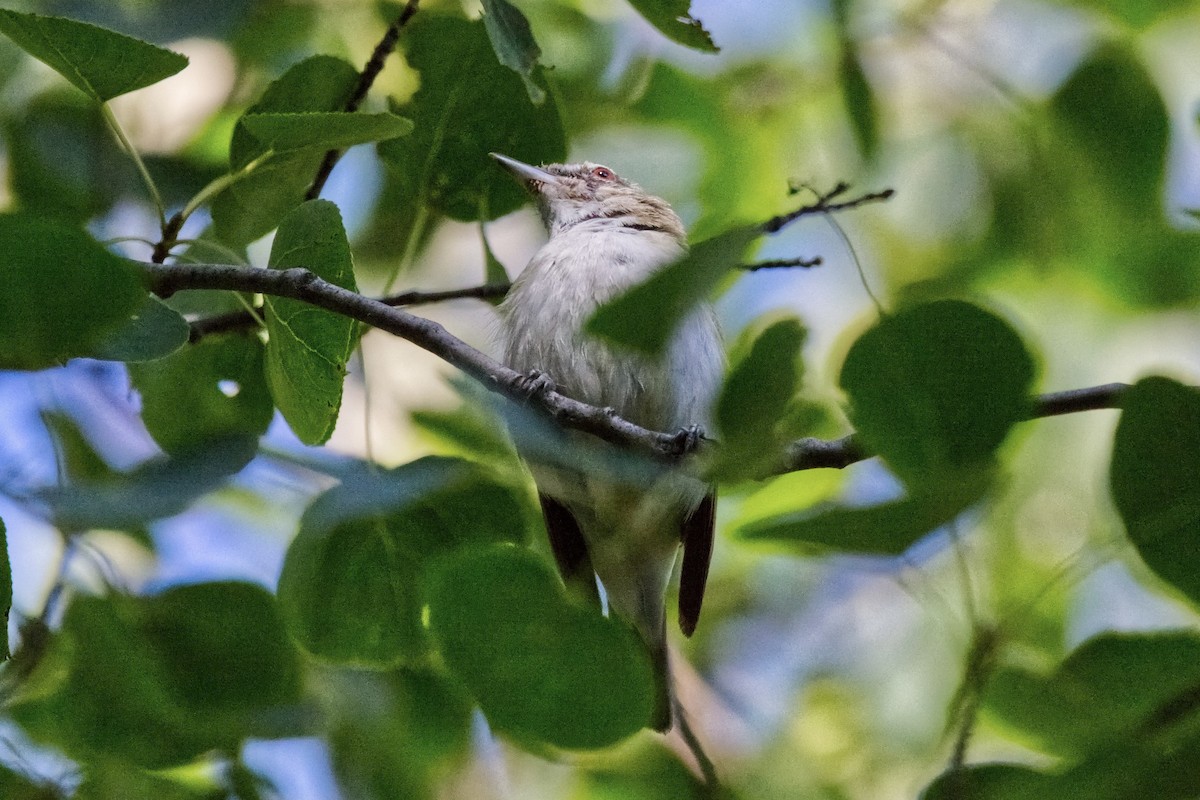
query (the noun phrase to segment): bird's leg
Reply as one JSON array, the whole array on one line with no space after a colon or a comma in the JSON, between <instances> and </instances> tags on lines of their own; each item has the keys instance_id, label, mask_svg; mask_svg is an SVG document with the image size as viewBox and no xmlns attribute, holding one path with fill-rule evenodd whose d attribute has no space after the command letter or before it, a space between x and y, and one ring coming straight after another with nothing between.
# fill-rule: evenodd
<instances>
[{"instance_id":1,"label":"bird's leg","mask_svg":"<svg viewBox=\"0 0 1200 800\"><path fill-rule=\"evenodd\" d=\"M704 431L702 427L698 425L693 425L680 429L675 435L672 444L673 454L682 456L694 452L699 446L701 442L705 437Z\"/></svg>"},{"instance_id":2,"label":"bird's leg","mask_svg":"<svg viewBox=\"0 0 1200 800\"><path fill-rule=\"evenodd\" d=\"M556 382L546 373L537 369L533 369L513 380L512 387L517 394L526 402L556 389Z\"/></svg>"}]
</instances>

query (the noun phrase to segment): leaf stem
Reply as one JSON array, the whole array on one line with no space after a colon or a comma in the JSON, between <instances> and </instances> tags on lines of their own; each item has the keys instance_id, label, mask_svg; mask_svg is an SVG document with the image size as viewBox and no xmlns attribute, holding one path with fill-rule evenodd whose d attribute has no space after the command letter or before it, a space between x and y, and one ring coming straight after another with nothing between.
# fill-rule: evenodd
<instances>
[{"instance_id":1,"label":"leaf stem","mask_svg":"<svg viewBox=\"0 0 1200 800\"><path fill-rule=\"evenodd\" d=\"M122 147L133 161L148 191L155 206L159 219L160 227L165 230L167 223L164 204L160 193L143 160L126 133L108 103L102 102L100 106L105 121Z\"/></svg>"}]
</instances>

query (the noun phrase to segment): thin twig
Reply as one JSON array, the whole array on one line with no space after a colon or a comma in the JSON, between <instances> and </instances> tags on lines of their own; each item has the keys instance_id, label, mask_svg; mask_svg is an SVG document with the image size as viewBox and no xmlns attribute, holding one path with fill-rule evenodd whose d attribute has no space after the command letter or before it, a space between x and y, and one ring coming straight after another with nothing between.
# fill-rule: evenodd
<instances>
[{"instance_id":1,"label":"thin twig","mask_svg":"<svg viewBox=\"0 0 1200 800\"><path fill-rule=\"evenodd\" d=\"M794 211L779 215L768 220L760 227L765 234L775 234L792 222L803 217L851 209L871 203L885 201L895 196L895 190L890 188L881 191L868 193L849 200L832 202L838 197L846 193L850 187L844 182L836 185L832 190L820 195L815 203L802 206Z\"/></svg>"},{"instance_id":2,"label":"thin twig","mask_svg":"<svg viewBox=\"0 0 1200 800\"><path fill-rule=\"evenodd\" d=\"M395 307L406 306L414 306L457 299L474 299L489 300L503 297L511 287L509 283L495 283L457 289L425 291L413 290L378 298L379 302ZM192 321L189 341L195 343L206 336L245 330L256 326L258 322L251 313L245 310L240 310Z\"/></svg>"},{"instance_id":3,"label":"thin twig","mask_svg":"<svg viewBox=\"0 0 1200 800\"><path fill-rule=\"evenodd\" d=\"M820 266L823 262L822 257L818 257L767 260L740 265L741 270L751 272L763 270L789 268L801 268L806 269Z\"/></svg>"},{"instance_id":4,"label":"thin twig","mask_svg":"<svg viewBox=\"0 0 1200 800\"><path fill-rule=\"evenodd\" d=\"M363 69L353 92L342 109L347 112L353 112L358 109L384 66L387 58L396 48L401 32L418 10L419 0L409 0L400 14L387 29ZM306 200L319 198L325 184L344 151L337 149L327 151L312 183L306 193Z\"/></svg>"}]
</instances>

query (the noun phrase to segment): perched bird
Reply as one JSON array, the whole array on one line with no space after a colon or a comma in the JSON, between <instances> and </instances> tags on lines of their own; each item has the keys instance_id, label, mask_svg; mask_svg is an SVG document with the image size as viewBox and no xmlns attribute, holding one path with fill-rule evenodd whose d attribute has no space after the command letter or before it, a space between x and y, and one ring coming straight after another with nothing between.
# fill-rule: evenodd
<instances>
[{"instance_id":1,"label":"perched bird","mask_svg":"<svg viewBox=\"0 0 1200 800\"><path fill-rule=\"evenodd\" d=\"M663 357L654 359L617 349L581 332L596 308L682 256L686 249L685 226L668 204L603 166L589 162L535 167L499 154L491 154L535 195L550 238L518 276L500 309L504 325L504 355L508 365L576 400L613 409L618 416L655 431L674 431L704 424L723 373L723 349L713 310L705 305L685 319ZM565 584L599 604L595 580L599 576L611 611L633 625L649 649L659 685L652 728L668 731L675 715L667 657L664 597L680 544L683 548L679 600L679 623L685 634L692 634L700 612L713 544L715 495L713 487L678 470L662 470L648 479L618 474L587 454L596 441L581 433L571 433L569 453L550 460L524 453L537 484L550 544Z\"/></svg>"}]
</instances>

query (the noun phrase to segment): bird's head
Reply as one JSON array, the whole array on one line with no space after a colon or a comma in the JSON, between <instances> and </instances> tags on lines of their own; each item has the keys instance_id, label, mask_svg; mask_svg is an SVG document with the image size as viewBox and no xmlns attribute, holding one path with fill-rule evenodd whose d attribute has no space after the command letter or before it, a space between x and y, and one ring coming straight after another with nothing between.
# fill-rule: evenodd
<instances>
[{"instance_id":1,"label":"bird's head","mask_svg":"<svg viewBox=\"0 0 1200 800\"><path fill-rule=\"evenodd\" d=\"M639 186L620 177L611 168L590 162L574 164L553 164L537 167L493 152L493 157L518 179L537 198L542 217L552 237L587 222L598 230L609 228L625 228L636 231L654 231L667 234L683 242L686 236L682 222L666 201L647 193Z\"/></svg>"}]
</instances>

